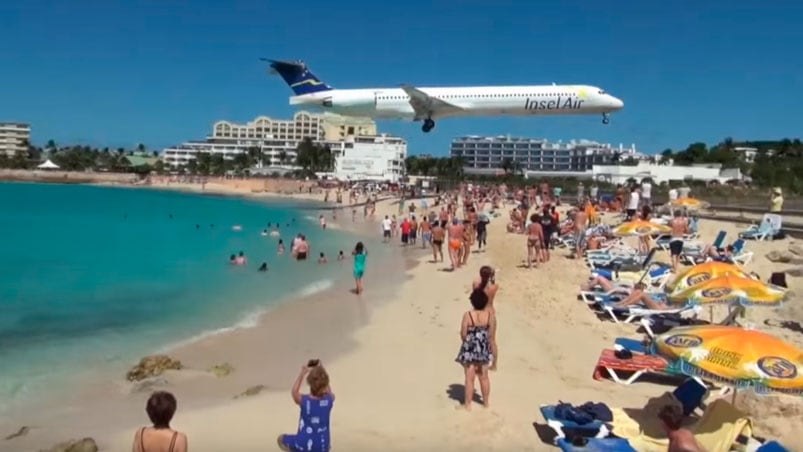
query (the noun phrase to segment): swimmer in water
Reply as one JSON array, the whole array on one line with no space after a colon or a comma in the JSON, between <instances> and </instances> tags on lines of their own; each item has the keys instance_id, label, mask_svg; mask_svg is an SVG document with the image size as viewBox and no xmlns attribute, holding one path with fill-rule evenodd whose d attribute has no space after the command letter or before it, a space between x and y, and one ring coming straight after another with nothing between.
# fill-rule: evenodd
<instances>
[{"instance_id":1,"label":"swimmer in water","mask_svg":"<svg viewBox=\"0 0 803 452\"><path fill-rule=\"evenodd\" d=\"M325 255L322 251L318 260L319 265L320 264L325 264L328 262L326 257L325 256Z\"/></svg>"},{"instance_id":2,"label":"swimmer in water","mask_svg":"<svg viewBox=\"0 0 803 452\"><path fill-rule=\"evenodd\" d=\"M237 258L235 254L231 254L230 257L230 261L228 262L233 265L237 263Z\"/></svg>"},{"instance_id":3,"label":"swimmer in water","mask_svg":"<svg viewBox=\"0 0 803 452\"><path fill-rule=\"evenodd\" d=\"M282 239L280 239L278 243L277 254L280 255L284 254L285 250L285 246Z\"/></svg>"},{"instance_id":4,"label":"swimmer in water","mask_svg":"<svg viewBox=\"0 0 803 452\"><path fill-rule=\"evenodd\" d=\"M341 249L337 257L337 261L343 261L345 258L344 253Z\"/></svg>"},{"instance_id":5,"label":"swimmer in water","mask_svg":"<svg viewBox=\"0 0 803 452\"><path fill-rule=\"evenodd\" d=\"M259 272L266 272L268 271L268 267L266 262L263 262L259 268L258 269Z\"/></svg>"},{"instance_id":6,"label":"swimmer in water","mask_svg":"<svg viewBox=\"0 0 803 452\"><path fill-rule=\"evenodd\" d=\"M236 262L234 262L238 265L244 265L247 263L247 259L245 256L243 251L240 251L238 256L236 258Z\"/></svg>"},{"instance_id":7,"label":"swimmer in water","mask_svg":"<svg viewBox=\"0 0 803 452\"><path fill-rule=\"evenodd\" d=\"M268 230L266 229L264 229L261 234L261 236L267 236L268 234Z\"/></svg>"}]
</instances>

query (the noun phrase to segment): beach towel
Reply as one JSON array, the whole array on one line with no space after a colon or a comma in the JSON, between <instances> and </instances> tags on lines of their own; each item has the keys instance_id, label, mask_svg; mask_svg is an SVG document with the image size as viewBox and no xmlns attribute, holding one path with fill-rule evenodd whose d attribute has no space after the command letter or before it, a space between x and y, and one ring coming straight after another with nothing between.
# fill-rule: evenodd
<instances>
[{"instance_id":1,"label":"beach towel","mask_svg":"<svg viewBox=\"0 0 803 452\"><path fill-rule=\"evenodd\" d=\"M692 431L699 445L709 452L725 452L730 451L740 434L748 438L752 437L752 423L746 414L736 408L724 399L718 399L709 404L706 408L702 417L693 427Z\"/></svg>"},{"instance_id":2,"label":"beach towel","mask_svg":"<svg viewBox=\"0 0 803 452\"><path fill-rule=\"evenodd\" d=\"M693 425L689 427L699 445L708 452L729 452L739 436L752 437L752 424L748 417L725 400L719 398L707 406L702 417ZM646 408L633 415L638 418L638 422L625 410L615 409L612 430L616 436L626 438L635 449L644 452L665 452L668 446L668 441L658 418L656 409L660 409L661 404L678 403L668 398L662 400L659 398L650 400Z\"/></svg>"}]
</instances>

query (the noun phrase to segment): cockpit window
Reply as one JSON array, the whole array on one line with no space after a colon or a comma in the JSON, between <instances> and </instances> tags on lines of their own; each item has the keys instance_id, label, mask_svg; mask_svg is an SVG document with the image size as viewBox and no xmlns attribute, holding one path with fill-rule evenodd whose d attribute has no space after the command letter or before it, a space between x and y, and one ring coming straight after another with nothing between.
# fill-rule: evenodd
<instances>
[{"instance_id":1,"label":"cockpit window","mask_svg":"<svg viewBox=\"0 0 803 452\"><path fill-rule=\"evenodd\" d=\"M599 90L598 93L599 94L603 95L608 94L603 90Z\"/></svg>"}]
</instances>

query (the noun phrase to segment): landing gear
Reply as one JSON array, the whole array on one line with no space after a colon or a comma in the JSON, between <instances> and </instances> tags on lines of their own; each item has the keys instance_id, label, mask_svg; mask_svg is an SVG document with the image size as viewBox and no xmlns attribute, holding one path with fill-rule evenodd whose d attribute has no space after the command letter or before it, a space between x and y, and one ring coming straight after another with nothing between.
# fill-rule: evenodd
<instances>
[{"instance_id":1,"label":"landing gear","mask_svg":"<svg viewBox=\"0 0 803 452\"><path fill-rule=\"evenodd\" d=\"M610 120L609 114L607 113L602 113L602 123L605 124L609 124Z\"/></svg>"},{"instance_id":2,"label":"landing gear","mask_svg":"<svg viewBox=\"0 0 803 452\"><path fill-rule=\"evenodd\" d=\"M430 118L426 118L428 119L425 119L423 124L422 127L422 131L426 133L431 131L435 126L435 122Z\"/></svg>"}]
</instances>

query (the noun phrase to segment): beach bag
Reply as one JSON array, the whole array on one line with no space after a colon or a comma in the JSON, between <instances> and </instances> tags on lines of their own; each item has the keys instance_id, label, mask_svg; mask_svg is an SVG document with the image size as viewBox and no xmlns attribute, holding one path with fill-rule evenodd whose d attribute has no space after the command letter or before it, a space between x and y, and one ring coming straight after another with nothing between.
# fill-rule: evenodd
<instances>
[{"instance_id":1,"label":"beach bag","mask_svg":"<svg viewBox=\"0 0 803 452\"><path fill-rule=\"evenodd\" d=\"M786 288L788 287L786 281L785 276L785 272L773 272L769 280L770 284Z\"/></svg>"}]
</instances>

